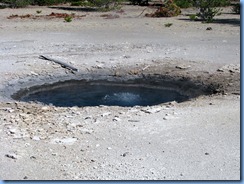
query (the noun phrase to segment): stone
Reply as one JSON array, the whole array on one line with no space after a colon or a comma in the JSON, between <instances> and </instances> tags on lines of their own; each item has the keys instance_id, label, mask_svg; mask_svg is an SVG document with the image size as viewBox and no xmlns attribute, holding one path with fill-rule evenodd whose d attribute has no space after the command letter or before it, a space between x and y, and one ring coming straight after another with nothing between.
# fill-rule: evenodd
<instances>
[{"instance_id":1,"label":"stone","mask_svg":"<svg viewBox=\"0 0 244 184\"><path fill-rule=\"evenodd\" d=\"M153 107L149 108L146 109L146 108L140 110L146 113L152 114L155 113L159 112L164 109L161 107Z\"/></svg>"},{"instance_id":2,"label":"stone","mask_svg":"<svg viewBox=\"0 0 244 184\"><path fill-rule=\"evenodd\" d=\"M50 107L46 106L45 106L41 108L41 110L46 111L50 110Z\"/></svg>"},{"instance_id":3,"label":"stone","mask_svg":"<svg viewBox=\"0 0 244 184\"><path fill-rule=\"evenodd\" d=\"M17 155L14 153L8 153L10 154L6 154L4 155L8 158L14 159L17 159Z\"/></svg>"},{"instance_id":4,"label":"stone","mask_svg":"<svg viewBox=\"0 0 244 184\"><path fill-rule=\"evenodd\" d=\"M38 76L40 74L34 73L36 72L31 71L31 75L33 75Z\"/></svg>"},{"instance_id":5,"label":"stone","mask_svg":"<svg viewBox=\"0 0 244 184\"><path fill-rule=\"evenodd\" d=\"M75 143L73 142L75 142L79 139L75 138L62 138L64 139L60 139L59 142L61 141L62 144L66 144L71 145Z\"/></svg>"},{"instance_id":6,"label":"stone","mask_svg":"<svg viewBox=\"0 0 244 184\"><path fill-rule=\"evenodd\" d=\"M106 112L101 115L103 117L107 116L111 114L111 112Z\"/></svg>"},{"instance_id":7,"label":"stone","mask_svg":"<svg viewBox=\"0 0 244 184\"><path fill-rule=\"evenodd\" d=\"M115 117L114 116L113 121L121 121L121 119L117 117Z\"/></svg>"},{"instance_id":8,"label":"stone","mask_svg":"<svg viewBox=\"0 0 244 184\"><path fill-rule=\"evenodd\" d=\"M10 130L9 128L9 132L12 134L15 134L17 130L15 128L11 128Z\"/></svg>"},{"instance_id":9,"label":"stone","mask_svg":"<svg viewBox=\"0 0 244 184\"><path fill-rule=\"evenodd\" d=\"M174 68L181 69L188 69L192 66L188 65L178 65Z\"/></svg>"},{"instance_id":10,"label":"stone","mask_svg":"<svg viewBox=\"0 0 244 184\"><path fill-rule=\"evenodd\" d=\"M39 141L40 139L40 137L38 136L34 136L33 135L32 140Z\"/></svg>"},{"instance_id":11,"label":"stone","mask_svg":"<svg viewBox=\"0 0 244 184\"><path fill-rule=\"evenodd\" d=\"M126 156L130 153L128 152L126 152L121 155L121 156L125 157Z\"/></svg>"}]
</instances>

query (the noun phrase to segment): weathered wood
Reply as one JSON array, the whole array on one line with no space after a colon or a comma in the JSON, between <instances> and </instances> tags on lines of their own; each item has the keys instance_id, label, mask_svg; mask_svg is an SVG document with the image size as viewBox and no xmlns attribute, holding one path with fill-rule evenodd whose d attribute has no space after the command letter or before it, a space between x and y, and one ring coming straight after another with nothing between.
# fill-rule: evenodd
<instances>
[{"instance_id":1,"label":"weathered wood","mask_svg":"<svg viewBox=\"0 0 244 184\"><path fill-rule=\"evenodd\" d=\"M56 63L61 65L62 67L67 68L74 71L78 71L78 69L64 62L60 61L56 59L51 58L47 56L40 55L39 58L42 59L43 59L55 62Z\"/></svg>"}]
</instances>

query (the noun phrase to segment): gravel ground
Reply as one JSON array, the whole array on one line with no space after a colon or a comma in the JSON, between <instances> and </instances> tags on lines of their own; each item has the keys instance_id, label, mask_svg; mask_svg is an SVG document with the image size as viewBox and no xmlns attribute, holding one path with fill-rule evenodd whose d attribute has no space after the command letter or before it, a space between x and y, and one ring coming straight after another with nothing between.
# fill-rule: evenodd
<instances>
[{"instance_id":1,"label":"gravel ground","mask_svg":"<svg viewBox=\"0 0 244 184\"><path fill-rule=\"evenodd\" d=\"M30 7L22 9L0 9L0 147L0 179L5 180L149 180L240 180L240 16L231 13L230 7L225 8L215 23L207 24L189 21L187 14L194 13L195 9L184 9L181 16L170 18L149 18L140 14L146 7L130 6L123 6L122 11L100 12L88 12L77 9L64 10L65 5L58 7ZM182 103L173 102L145 107L136 106L132 107L105 106L89 107L58 107L36 103L27 103L14 100L10 97L20 89L37 85L72 79L83 79L92 80L96 79L123 80L143 78L149 78L153 80L160 76L185 81L187 86L191 82L208 87L213 86L212 94L204 95L198 93L197 97ZM39 54L58 59L77 67L79 71L73 73L49 61L39 59ZM64 22L64 18L54 18L50 17L51 12L60 13L75 13L76 17L69 23ZM30 14L27 18L10 18L11 14L20 16ZM188 87L178 83L186 92L191 91L192 86ZM143 13L150 13L154 10L148 7ZM168 23L172 23L172 27L164 27ZM41 10L40 15L35 12ZM209 26L213 30L206 30Z\"/></svg>"}]
</instances>

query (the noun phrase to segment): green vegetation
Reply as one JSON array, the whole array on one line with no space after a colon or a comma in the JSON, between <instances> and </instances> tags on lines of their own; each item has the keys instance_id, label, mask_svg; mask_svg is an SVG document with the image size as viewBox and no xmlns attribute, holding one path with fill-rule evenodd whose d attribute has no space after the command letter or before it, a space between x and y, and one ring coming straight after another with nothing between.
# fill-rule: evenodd
<instances>
[{"instance_id":1,"label":"green vegetation","mask_svg":"<svg viewBox=\"0 0 244 184\"><path fill-rule=\"evenodd\" d=\"M36 13L39 14L42 12L41 10L37 10Z\"/></svg>"},{"instance_id":2,"label":"green vegetation","mask_svg":"<svg viewBox=\"0 0 244 184\"><path fill-rule=\"evenodd\" d=\"M197 20L197 15L196 14L192 14L190 15L189 16L190 20L195 21Z\"/></svg>"},{"instance_id":3,"label":"green vegetation","mask_svg":"<svg viewBox=\"0 0 244 184\"><path fill-rule=\"evenodd\" d=\"M148 1L150 0L129 0L129 2L130 2L134 5L148 5Z\"/></svg>"},{"instance_id":4,"label":"green vegetation","mask_svg":"<svg viewBox=\"0 0 244 184\"><path fill-rule=\"evenodd\" d=\"M220 5L226 5L227 0L196 0L195 3L195 8L196 6L199 10L199 13L198 11L197 15L203 22L208 23L213 22L215 16L220 14L221 10Z\"/></svg>"},{"instance_id":5,"label":"green vegetation","mask_svg":"<svg viewBox=\"0 0 244 184\"><path fill-rule=\"evenodd\" d=\"M61 4L66 2L66 0L33 0L33 3L31 4L42 6L50 5L54 5Z\"/></svg>"},{"instance_id":6,"label":"green vegetation","mask_svg":"<svg viewBox=\"0 0 244 184\"><path fill-rule=\"evenodd\" d=\"M232 12L236 14L240 14L240 3L235 4L231 5L234 6L232 8Z\"/></svg>"},{"instance_id":7,"label":"green vegetation","mask_svg":"<svg viewBox=\"0 0 244 184\"><path fill-rule=\"evenodd\" d=\"M173 1L174 0L166 0L165 5L161 7L160 7L156 10L157 11L151 14L146 14L146 16L151 17L169 17L178 16L181 12L180 7L177 6Z\"/></svg>"},{"instance_id":8,"label":"green vegetation","mask_svg":"<svg viewBox=\"0 0 244 184\"><path fill-rule=\"evenodd\" d=\"M163 25L165 25L165 27L170 27L174 24L172 23L167 23Z\"/></svg>"},{"instance_id":9,"label":"green vegetation","mask_svg":"<svg viewBox=\"0 0 244 184\"><path fill-rule=\"evenodd\" d=\"M31 0L4 0L0 1L0 2L5 4L12 8L22 8L27 6L31 4Z\"/></svg>"},{"instance_id":10,"label":"green vegetation","mask_svg":"<svg viewBox=\"0 0 244 184\"><path fill-rule=\"evenodd\" d=\"M122 1L123 0L77 0L79 1L75 1L71 2L71 6L76 6L91 7L95 7L99 9L101 11L106 11L119 8L119 6Z\"/></svg>"},{"instance_id":11,"label":"green vegetation","mask_svg":"<svg viewBox=\"0 0 244 184\"><path fill-rule=\"evenodd\" d=\"M64 21L67 22L71 22L72 20L72 16L66 16L65 18L64 16Z\"/></svg>"},{"instance_id":12,"label":"green vegetation","mask_svg":"<svg viewBox=\"0 0 244 184\"><path fill-rule=\"evenodd\" d=\"M193 7L193 0L174 0L174 3L181 8L186 8Z\"/></svg>"}]
</instances>

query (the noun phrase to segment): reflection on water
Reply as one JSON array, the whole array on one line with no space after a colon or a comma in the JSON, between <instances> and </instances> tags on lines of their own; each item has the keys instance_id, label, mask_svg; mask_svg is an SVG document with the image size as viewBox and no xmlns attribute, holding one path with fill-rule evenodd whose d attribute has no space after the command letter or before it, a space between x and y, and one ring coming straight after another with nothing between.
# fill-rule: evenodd
<instances>
[{"instance_id":1,"label":"reflection on water","mask_svg":"<svg viewBox=\"0 0 244 184\"><path fill-rule=\"evenodd\" d=\"M137 105L142 106L155 105L171 101L183 101L188 97L180 95L177 91L166 89L141 86L133 85L120 84L116 85L117 84L103 83L82 83L75 82L77 83L65 84L61 83L53 84L49 86L41 86L34 90L27 93L19 99L25 101L36 101L41 102L45 104L52 104L56 106L66 107L77 106L81 107L84 106L96 106L100 105L115 106L127 106L129 107Z\"/></svg>"}]
</instances>

